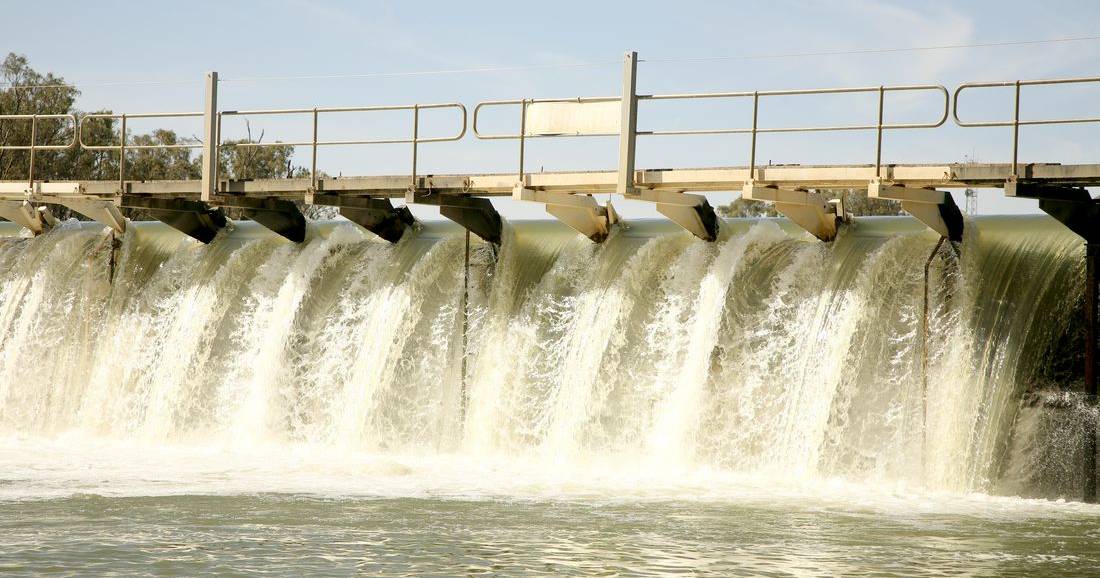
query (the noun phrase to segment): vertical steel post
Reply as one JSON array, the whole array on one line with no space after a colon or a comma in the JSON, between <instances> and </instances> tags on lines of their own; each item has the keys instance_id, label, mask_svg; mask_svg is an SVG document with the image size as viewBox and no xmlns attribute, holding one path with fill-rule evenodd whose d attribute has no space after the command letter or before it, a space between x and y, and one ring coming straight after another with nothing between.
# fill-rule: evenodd
<instances>
[{"instance_id":1,"label":"vertical steel post","mask_svg":"<svg viewBox=\"0 0 1100 578\"><path fill-rule=\"evenodd\" d=\"M884 87L880 85L878 92L878 110L877 133L876 156L875 170L877 178L881 178L881 161L884 111Z\"/></svg>"},{"instance_id":2,"label":"vertical steel post","mask_svg":"<svg viewBox=\"0 0 1100 578\"><path fill-rule=\"evenodd\" d=\"M635 149L637 125L637 99L636 88L637 52L632 51L625 54L623 70L623 83L621 103L620 139L618 177L616 192L620 194L629 194L634 192Z\"/></svg>"},{"instance_id":3,"label":"vertical steel post","mask_svg":"<svg viewBox=\"0 0 1100 578\"><path fill-rule=\"evenodd\" d=\"M1097 424L1093 412L1097 397L1097 358L1098 318L1097 311L1098 301L1097 270L1100 259L1100 244L1086 242L1086 264L1085 309L1086 333L1085 356L1085 435L1083 468L1084 472L1084 501L1093 503L1097 498L1097 474L1096 470L1097 434Z\"/></svg>"},{"instance_id":4,"label":"vertical steel post","mask_svg":"<svg viewBox=\"0 0 1100 578\"><path fill-rule=\"evenodd\" d=\"M31 134L29 154L29 166L28 187L32 193L33 191L35 162L35 158L37 114L31 116Z\"/></svg>"},{"instance_id":5,"label":"vertical steel post","mask_svg":"<svg viewBox=\"0 0 1100 578\"><path fill-rule=\"evenodd\" d=\"M759 103L759 95L758 91L753 91L753 98L752 125L751 133L750 156L748 178L755 181L755 171L756 153Z\"/></svg>"},{"instance_id":6,"label":"vertical steel post","mask_svg":"<svg viewBox=\"0 0 1100 578\"><path fill-rule=\"evenodd\" d=\"M1020 90L1021 86L1020 81L1015 81L1014 111L1013 130L1013 141L1012 145L1013 149L1011 171L1011 176L1014 178L1018 177L1018 154L1019 132L1020 110Z\"/></svg>"},{"instance_id":7,"label":"vertical steel post","mask_svg":"<svg viewBox=\"0 0 1100 578\"><path fill-rule=\"evenodd\" d=\"M413 104L413 118L412 143L412 164L411 187L414 192L418 189L417 176L418 150L419 118L419 104Z\"/></svg>"},{"instance_id":8,"label":"vertical steel post","mask_svg":"<svg viewBox=\"0 0 1100 578\"><path fill-rule=\"evenodd\" d=\"M201 180L201 200L209 202L217 191L218 141L220 137L217 99L218 75L214 70L206 74L205 83L205 99L203 127L203 156Z\"/></svg>"},{"instance_id":9,"label":"vertical steel post","mask_svg":"<svg viewBox=\"0 0 1100 578\"><path fill-rule=\"evenodd\" d=\"M317 163L318 143L318 112L315 106L312 112L312 148L311 153L312 157L311 164L311 192L316 192L318 184Z\"/></svg>"},{"instance_id":10,"label":"vertical steel post","mask_svg":"<svg viewBox=\"0 0 1100 578\"><path fill-rule=\"evenodd\" d=\"M521 187L525 186L525 143L527 99L521 100L521 113L519 137L518 183Z\"/></svg>"},{"instance_id":11,"label":"vertical steel post","mask_svg":"<svg viewBox=\"0 0 1100 578\"><path fill-rule=\"evenodd\" d=\"M125 180L126 158L126 142L127 120L126 114L122 114L120 120L120 138L119 151L120 155L119 168L119 194L125 193L124 186Z\"/></svg>"}]
</instances>

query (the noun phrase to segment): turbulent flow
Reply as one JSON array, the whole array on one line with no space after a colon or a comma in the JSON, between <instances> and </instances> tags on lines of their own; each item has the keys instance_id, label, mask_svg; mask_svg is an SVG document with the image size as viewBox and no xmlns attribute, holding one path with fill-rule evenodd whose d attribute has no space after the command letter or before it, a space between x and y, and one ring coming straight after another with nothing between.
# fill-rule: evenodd
<instances>
[{"instance_id":1,"label":"turbulent flow","mask_svg":"<svg viewBox=\"0 0 1100 578\"><path fill-rule=\"evenodd\" d=\"M624 464L685 475L703 471L810 480L832 478L870 484L899 483L939 491L1071 495L1080 482L1074 474L1080 437L1048 400L1076 387L1082 243L1045 216L969 220L964 242L930 257L937 238L907 218L859 219L833 243L819 243L775 220L727 222L720 241L707 244L662 223L633 222L599 246L552 223L515 223L498 251L475 240L466 272L463 236L455 227L432 223L392 246L345 222L312 223L307 243L295 246L247 222L205 246L156 223L135 223L123 238L111 280L111 245L98 227L71 222L39 238L20 238L10 226L0 238L0 436L9 441L22 437L137 441L147 446L318 447L375 455L446 456L462 460L518 459L547 468Z\"/></svg>"}]
</instances>

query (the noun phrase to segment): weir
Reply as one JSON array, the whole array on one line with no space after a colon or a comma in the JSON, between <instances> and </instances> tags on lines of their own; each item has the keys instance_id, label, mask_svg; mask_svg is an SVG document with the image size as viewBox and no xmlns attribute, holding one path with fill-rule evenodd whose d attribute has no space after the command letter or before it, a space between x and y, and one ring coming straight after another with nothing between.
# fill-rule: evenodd
<instances>
[{"instance_id":1,"label":"weir","mask_svg":"<svg viewBox=\"0 0 1100 578\"><path fill-rule=\"evenodd\" d=\"M1100 82L1100 77L961 84L952 94L941 85L904 85L770 91L657 94L637 94L637 53L625 55L620 95L555 99L525 98L479 102L468 124L466 105L456 102L395 105L243 110L221 110L218 105L218 75L207 74L202 112L92 114L81 116L48 114L0 115L0 122L23 121L32 124L30 143L0 143L0 149L28 152L27 180L0 183L0 215L41 236L54 222L47 205L62 205L110 228L114 236L124 235L129 227L119 208L138 209L202 243L211 243L228 223L227 212L243 215L295 243L307 243L306 219L298 206L319 205L337 207L342 216L393 244L419 226L407 207L418 203L438 207L441 214L498 249L503 241L503 220L489 198L499 196L545 205L547 213L593 242L604 243L620 219L610 203L600 204L594 195L612 194L649 203L678 227L705 241L717 241L724 224L702 193L733 190L746 199L770 203L791 222L821 241L836 242L849 218L842 204L827 200L826 192L841 189L866 190L870 197L900 202L904 210L942 238L957 244L964 239L964 219L949 190L968 188L1003 188L1007 196L1040 199L1040 208L1086 240L1086 401L1097 404L1097 267L1100 256L1100 216L1096 204L1084 187L1100 186L1100 164L1020 163L1018 156L1020 126L1096 123L1100 118L1020 118L1020 97L1023 87ZM891 133L913 130L935 131L951 116L959 127L1012 127L1011 163L884 163L883 139ZM833 165L761 165L757 160L757 138L766 134L861 131L875 134L874 163ZM695 135L747 135L751 142L744 166L656 169L635 167L638 139ZM461 141L469 124L476 139L517 141L518 168L511 173L421 174L418 167L422 144ZM816 95L877 95L877 106L868 111L876 120L861 124L819 124L797 127L763 125L760 121L760 109L780 96L810 100ZM615 169L532 173L526 170L529 139L578 137L616 139L619 159ZM305 146L313 153L307 178L263 179L222 179L213 160L230 147ZM751 101L752 115L743 126L668 130L648 129L638 106L649 101ZM407 174L327 177L316 164L319 148L362 145L409 145L412 163ZM118 152L119 179L43 181L34 173L36 152L78 150ZM182 181L127 180L127 152L162 148L203 149L202 178ZM320 138L319 118L335 114L409 111L411 126L407 138L361 138L342 140ZM281 116L309 119L313 135L305 141L225 143L221 130L224 117ZM204 130L202 142L168 145L136 145L127 137L127 119L202 117ZM1011 120L974 122L960 119L960 95L970 89L1014 87L1016 112ZM903 93L932 100L943 114L917 122L886 122L889 96ZM484 110L504 107L517 112L515 132L489 133L479 129L479 118ZM86 143L84 126L96 118L119 121L118 144ZM37 143L35 127L44 118L72 124L69 143ZM453 129L447 136L424 137L421 112L436 109L452 115ZM1087 432L1086 499L1096 499L1096 423ZM405 206L393 206L393 198L404 198Z\"/></svg>"}]
</instances>

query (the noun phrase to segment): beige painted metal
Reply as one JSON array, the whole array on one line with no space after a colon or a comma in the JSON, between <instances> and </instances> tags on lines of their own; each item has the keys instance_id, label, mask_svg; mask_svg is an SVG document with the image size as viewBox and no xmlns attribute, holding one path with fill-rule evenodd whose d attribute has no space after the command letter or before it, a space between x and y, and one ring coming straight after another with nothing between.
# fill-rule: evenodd
<instances>
[{"instance_id":1,"label":"beige painted metal","mask_svg":"<svg viewBox=\"0 0 1100 578\"><path fill-rule=\"evenodd\" d=\"M950 230L943 218L939 207L945 200L946 193L935 189L899 186L875 180L868 186L868 197L896 201L900 202L904 210L944 237L950 237Z\"/></svg>"},{"instance_id":2,"label":"beige painted metal","mask_svg":"<svg viewBox=\"0 0 1100 578\"><path fill-rule=\"evenodd\" d=\"M517 185L512 194L514 199L545 204L547 212L578 232L598 243L606 239L612 227L619 219L610 203L606 206L601 206L592 196L533 190Z\"/></svg>"},{"instance_id":3,"label":"beige painted metal","mask_svg":"<svg viewBox=\"0 0 1100 578\"><path fill-rule=\"evenodd\" d=\"M954 189L1005 186L1011 174L1011 164L928 164L924 165L888 165L883 168L885 182L904 187ZM793 189L866 189L875 178L872 165L773 165L757 168L757 185ZM636 185L642 191L684 192L741 191L748 180L748 167L692 168L636 171ZM525 188L574 194L614 193L617 175L615 171L530 173L525 177ZM437 175L421 178L422 186L439 192L472 194L479 196L511 196L516 183L515 173ZM408 187L408 174L396 175L333 177L319 179L325 193L359 196L404 197ZM1021 178L1027 181L1070 186L1100 186L1100 164L1063 165L1059 164L1021 164ZM263 179L243 181L221 181L218 188L223 194L303 200L311 185L310 178L300 179ZM61 183L35 183L30 200L37 201L37 196L64 190L70 195L116 199L118 186L115 181L80 181ZM179 181L126 181L126 190L134 194L198 199L201 188L199 180ZM26 181L0 182L0 199L26 199L28 192Z\"/></svg>"},{"instance_id":4,"label":"beige painted metal","mask_svg":"<svg viewBox=\"0 0 1100 578\"><path fill-rule=\"evenodd\" d=\"M30 203L26 201L0 201L0 217L7 220L20 225L31 231L35 236L43 233L56 222L46 207L41 207L42 211L36 208Z\"/></svg>"},{"instance_id":5,"label":"beige painted metal","mask_svg":"<svg viewBox=\"0 0 1100 578\"><path fill-rule=\"evenodd\" d=\"M620 125L620 104L614 101L599 101L593 102L575 101L563 102L533 102L526 105L524 128L524 136L579 136L602 135L610 133L618 133Z\"/></svg>"},{"instance_id":6,"label":"beige painted metal","mask_svg":"<svg viewBox=\"0 0 1100 578\"><path fill-rule=\"evenodd\" d=\"M126 221L113 201L101 200L92 200L84 198L61 197L53 201L66 207L112 229L119 234L125 233L126 227Z\"/></svg>"},{"instance_id":7,"label":"beige painted metal","mask_svg":"<svg viewBox=\"0 0 1100 578\"><path fill-rule=\"evenodd\" d=\"M773 186L762 186L749 181L742 189L742 199L771 202L776 210L808 232L823 241L832 241L836 236L839 222L845 216L837 214L838 206L834 205L822 194L801 189L786 189Z\"/></svg>"}]
</instances>

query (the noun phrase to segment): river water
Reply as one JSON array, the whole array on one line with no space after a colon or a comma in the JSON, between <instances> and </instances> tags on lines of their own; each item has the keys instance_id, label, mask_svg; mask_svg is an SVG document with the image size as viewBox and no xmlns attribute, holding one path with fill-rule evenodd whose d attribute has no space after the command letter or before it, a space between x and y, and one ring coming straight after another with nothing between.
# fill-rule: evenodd
<instances>
[{"instance_id":1,"label":"river water","mask_svg":"<svg viewBox=\"0 0 1100 578\"><path fill-rule=\"evenodd\" d=\"M346 223L314 223L306 244L292 245L247 222L205 247L155 223L133 223L114 255L99 227L72 222L36 240L0 228L0 572L89 574L546 575L1090 575L1100 564L1100 507L1081 504L1083 423L1096 413L1079 403L1082 244L1045 216L969 220L964 243L932 253L937 240L909 218L859 219L834 244L817 243L777 220L730 222L718 243L703 243L664 223L634 222L597 247L554 223L521 223L507 230L499 251L475 240L466 272L463 235L453 226L432 223L393 247Z\"/></svg>"}]
</instances>

